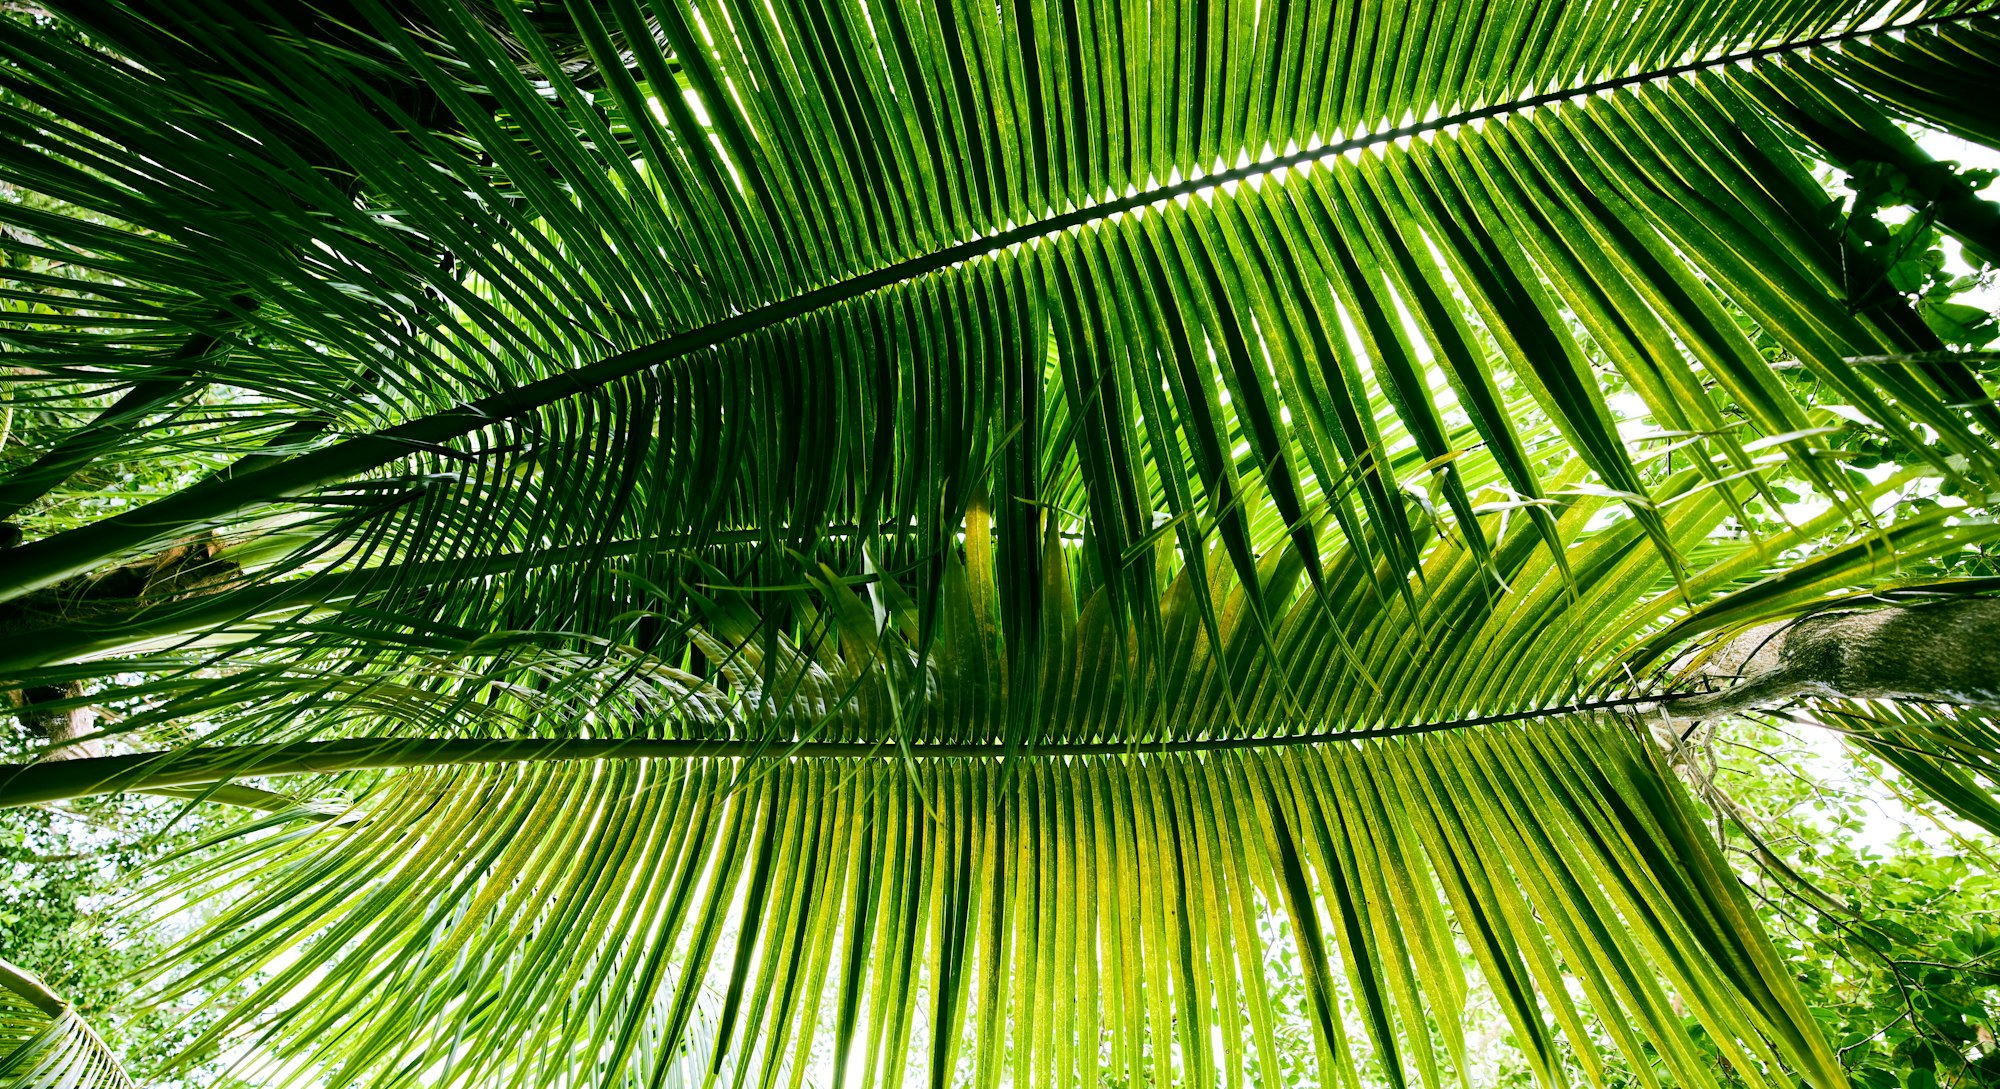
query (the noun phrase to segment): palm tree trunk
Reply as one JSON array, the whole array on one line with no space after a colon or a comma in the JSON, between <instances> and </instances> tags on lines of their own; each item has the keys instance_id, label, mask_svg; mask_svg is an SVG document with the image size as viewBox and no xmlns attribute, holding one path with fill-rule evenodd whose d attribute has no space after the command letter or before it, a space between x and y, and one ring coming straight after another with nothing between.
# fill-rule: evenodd
<instances>
[{"instance_id":1,"label":"palm tree trunk","mask_svg":"<svg viewBox=\"0 0 2000 1089\"><path fill-rule=\"evenodd\" d=\"M1711 651L1691 676L1729 686L1674 703L1673 717L1691 722L1777 706L1801 698L1914 700L2000 708L2000 598L1970 597L1918 605L1860 610L1831 610L1753 627Z\"/></svg>"}]
</instances>

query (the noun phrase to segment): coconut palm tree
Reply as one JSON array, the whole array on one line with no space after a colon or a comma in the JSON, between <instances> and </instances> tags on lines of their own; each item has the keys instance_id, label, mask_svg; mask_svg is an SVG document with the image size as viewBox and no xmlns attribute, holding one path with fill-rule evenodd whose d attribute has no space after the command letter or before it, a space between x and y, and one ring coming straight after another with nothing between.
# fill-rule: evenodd
<instances>
[{"instance_id":1,"label":"coconut palm tree","mask_svg":"<svg viewBox=\"0 0 2000 1089\"><path fill-rule=\"evenodd\" d=\"M1920 293L1935 229L1976 260L2000 260L2000 208L1911 137L1911 123L2000 147L2000 7L1916 0L1166 0L573 0L569 3L82 1L0 20L10 418L0 661L31 742L0 774L0 806L138 790L239 813L202 849L164 860L135 896L181 903L201 921L136 991L218 1014L191 1051L251 1086L1030 1085L1425 1085L1467 1077L1466 1005L1491 1002L1542 1084L1844 1086L1844 1072L1703 822L1727 804L1683 786L1680 743L1713 718L1792 703L1997 833L1994 646L1987 506L2000 487L2000 412L1963 308ZM117 1084L88 1028L31 976L7 970L25 1039L23 1084ZM1289 1002L1311 1028L1296 1064L1280 1029ZM1302 990L1273 981L1271 959L1296 958Z\"/></svg>"}]
</instances>

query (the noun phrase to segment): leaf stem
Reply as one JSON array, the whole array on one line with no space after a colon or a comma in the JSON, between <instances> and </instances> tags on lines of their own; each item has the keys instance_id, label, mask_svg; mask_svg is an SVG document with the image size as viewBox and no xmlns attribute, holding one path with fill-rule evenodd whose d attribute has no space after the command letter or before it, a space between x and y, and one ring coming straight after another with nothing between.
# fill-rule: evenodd
<instances>
[{"instance_id":1,"label":"leaf stem","mask_svg":"<svg viewBox=\"0 0 2000 1089\"><path fill-rule=\"evenodd\" d=\"M0 958L0 986L24 999L51 1017L59 1017L69 1005L51 990L36 974Z\"/></svg>"},{"instance_id":2,"label":"leaf stem","mask_svg":"<svg viewBox=\"0 0 2000 1089\"><path fill-rule=\"evenodd\" d=\"M322 774L410 767L619 759L786 758L896 759L900 754L892 741L849 743L757 740L555 739L448 739L390 737L188 749L0 766L0 809L126 791L201 786L243 777ZM1062 744L1019 750L1030 756L1101 756L1173 754L1303 746L1396 737L1621 709L1636 709L1683 698L1693 693L1669 692L1573 703L1562 706L1405 725L1296 734L1154 742ZM1003 757L1009 746L998 744L909 744L906 751L915 759Z\"/></svg>"}]
</instances>

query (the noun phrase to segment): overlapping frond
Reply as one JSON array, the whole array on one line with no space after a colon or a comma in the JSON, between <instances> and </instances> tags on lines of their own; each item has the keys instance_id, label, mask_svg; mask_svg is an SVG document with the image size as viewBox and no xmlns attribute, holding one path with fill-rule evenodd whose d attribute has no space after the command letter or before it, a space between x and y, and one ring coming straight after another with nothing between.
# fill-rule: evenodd
<instances>
[{"instance_id":1,"label":"overlapping frond","mask_svg":"<svg viewBox=\"0 0 2000 1089\"><path fill-rule=\"evenodd\" d=\"M120 693L150 703L120 724L133 733L199 717L210 723L205 750L107 761L58 761L18 770L0 792L11 804L142 785L188 786L228 771L227 744L253 762L244 775L471 759L483 740L552 742L488 750L480 760L562 758L564 740L583 742L574 758L615 753L620 739L718 745L731 754L779 754L804 746L919 746L922 752L1106 751L1404 732L1578 704L1654 699L1662 690L1660 649L1827 601L1831 591L1890 586L1908 569L1991 538L1995 527L1942 509L1900 522L1886 535L1850 527L1837 509L1765 541L1766 556L1708 542L1732 511L1729 492L1690 472L1662 486L1661 517L1686 561L1677 572L1612 498L1576 496L1556 526L1563 564L1542 546L1543 530L1523 517L1485 516L1490 548L1440 538L1418 572L1391 583L1380 559L1341 550L1313 580L1286 550L1270 553L1252 585L1184 564L1149 610L1163 621L1153 647L1112 608L1110 587L1087 585L1088 550L1050 530L1044 540L1039 630L1015 640L997 622L1004 584L988 549L947 558L932 621L921 617L919 573L878 572L847 581L825 568L795 572L774 616L740 588L696 583L684 658L670 662L572 630L451 627L432 616L321 600L319 623L283 619L313 605L312 578L278 617L138 634L149 643L211 640L216 644L112 659L147 678ZM506 574L467 588L478 609L531 592ZM314 748L323 739L403 738L405 747ZM1868 501L1900 493L1900 475L1861 494ZM615 575L579 594L626 592ZM268 587L232 592L268 608ZM427 749L425 739L463 739L466 747Z\"/></svg>"},{"instance_id":2,"label":"overlapping frond","mask_svg":"<svg viewBox=\"0 0 2000 1089\"><path fill-rule=\"evenodd\" d=\"M1484 979L1539 1076L1560 1085L1566 1056L1601 1077L1592 1033L1610 1033L1643 1083L1714 1084L1714 1047L1750 1084L1788 1084L1787 1068L1832 1085L1840 1074L1713 846L1688 822L1672 781L1622 726L1589 723L1427 739L1193 756L1032 758L1009 766L978 760L643 761L406 772L356 804L357 819L245 841L205 864L203 876L234 889L167 991L225 990L271 964L225 1021L263 1025L264 1047L315 1062L330 1084L373 1084L400 1071L438 1085L638 1084L682 1052L701 1084L1096 1084L1101 1077L1197 1085L1277 1084L1295 1066L1327 1084L1441 1084L1467 1073L1463 1007L1470 976ZM1262 963L1270 946L1294 948L1303 967L1309 1044L1273 1029L1284 1013ZM327 1000L292 1006L282 1000L307 979ZM709 1040L688 1035L697 1010L714 1026Z\"/></svg>"},{"instance_id":3,"label":"overlapping frond","mask_svg":"<svg viewBox=\"0 0 2000 1089\"><path fill-rule=\"evenodd\" d=\"M1956 707L1887 703L1862 706L1833 706L1813 708L1811 719L1842 731L1853 742L1899 772L1916 791L1991 833L2000 828L2000 806L1995 800L2000 784L2000 766L1995 766L1995 724L1990 713Z\"/></svg>"},{"instance_id":4,"label":"overlapping frond","mask_svg":"<svg viewBox=\"0 0 2000 1089\"><path fill-rule=\"evenodd\" d=\"M1681 586L1631 518L1579 533L1606 500L1584 498L1565 513L1566 575L1521 518L1482 556L1460 541L1436 547L1410 598L1378 587L1364 562L1333 563L1323 574L1331 612L1297 571L1268 570L1256 590L1278 620L1268 658L1239 585L1212 602L1224 642L1208 644L1184 570L1161 605L1171 670L1142 676L1099 591L1081 603L1068 584L1074 546L1047 540L1051 623L1025 691L989 618L995 572L951 560L936 638L922 647L913 603L894 581L819 580L797 608L810 643L758 639L759 618L719 591L695 640L718 666L710 676L605 663L621 683L594 690L585 658L535 664L577 687L508 702L496 673L404 678L434 687L300 687L291 706L240 711L252 737L318 716L407 743L251 745L128 761L134 775L92 789L191 784L233 774L319 773L335 805L258 817L161 886L217 889L219 915L170 960L159 997L232 996L220 1026L259 1026L237 1074L248 1084L284 1084L287 1073L361 1085L420 1071L438 1084L639 1084L662 1071L761 1086L796 1077L1074 1084L1081 1071L1169 1071L1193 1084L1224 1084L1250 1068L1432 1084L1466 1069L1462 1002L1474 980L1492 988L1533 1069L1556 1085L1573 1065L1598 1079L1606 1043L1646 1078L1707 1085L1711 1048L1757 1077L1838 1084L1837 1070L1649 743L1640 699L1613 699L1562 713L1551 701L1632 686L1616 650L1672 621ZM1663 514L1685 541L1701 542L1729 507L1693 473ZM1719 600L1766 594L1774 577L1733 557L1695 570L1688 585ZM8 800L75 793L88 761L58 761L13 776ZM1310 993L1281 1002L1260 969L1265 946L1297 949ZM1958 546L1949 526L1908 530L1902 561ZM1880 559L1858 551L1819 576L1868 584ZM1327 617L1342 617L1352 661L1337 652ZM453 724L489 739L432 745ZM1299 1009L1292 1044L1272 1025Z\"/></svg>"}]
</instances>

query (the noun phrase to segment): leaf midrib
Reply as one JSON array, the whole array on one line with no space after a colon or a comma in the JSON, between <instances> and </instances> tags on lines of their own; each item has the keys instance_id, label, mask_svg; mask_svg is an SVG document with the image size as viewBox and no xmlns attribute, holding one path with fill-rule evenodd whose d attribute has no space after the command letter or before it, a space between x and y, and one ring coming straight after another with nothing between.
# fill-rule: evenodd
<instances>
[{"instance_id":1,"label":"leaf midrib","mask_svg":"<svg viewBox=\"0 0 2000 1089\"><path fill-rule=\"evenodd\" d=\"M1695 695L1690 692L1666 691L1464 718L1349 730L1142 742L1065 743L1018 750L1006 743L912 743L901 747L892 739L869 742L718 741L612 738L483 739L384 737L187 749L0 766L0 809L113 792L206 786L236 778L471 764L562 762L613 759L897 759L996 759L1013 755L1047 757L1162 755L1316 745L1334 742L1370 740L1647 707Z\"/></svg>"}]
</instances>

